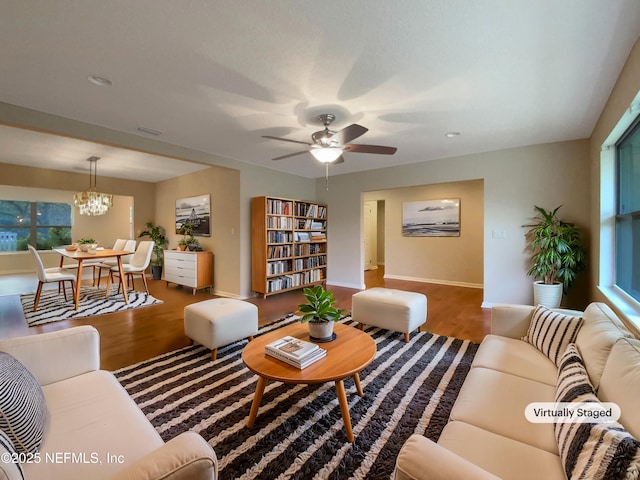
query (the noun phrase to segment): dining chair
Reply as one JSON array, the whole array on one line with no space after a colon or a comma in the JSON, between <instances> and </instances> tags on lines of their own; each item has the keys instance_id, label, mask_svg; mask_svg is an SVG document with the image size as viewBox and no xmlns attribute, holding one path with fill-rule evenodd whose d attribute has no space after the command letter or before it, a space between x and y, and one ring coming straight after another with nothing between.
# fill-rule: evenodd
<instances>
[{"instance_id":1,"label":"dining chair","mask_svg":"<svg viewBox=\"0 0 640 480\"><path fill-rule=\"evenodd\" d=\"M112 249L115 250L128 251L135 252L137 243L135 239L117 239L114 243ZM102 275L102 270L107 270L111 276L111 268L117 265L117 259L107 259L95 265L93 269L98 268L97 286L100 286ZM133 254L121 257L123 265L129 263L133 257Z\"/></svg>"},{"instance_id":2,"label":"dining chair","mask_svg":"<svg viewBox=\"0 0 640 480\"><path fill-rule=\"evenodd\" d=\"M65 282L71 282L72 292L74 291L74 283L78 280L75 274L69 272L67 269L58 267L49 268L45 268L39 254L33 246L27 245L36 269L36 273L39 281L34 302L33 312L37 310L38 305L43 285L46 283L58 283L59 289L61 285L62 287L66 302L67 298L66 292Z\"/></svg>"},{"instance_id":3,"label":"dining chair","mask_svg":"<svg viewBox=\"0 0 640 480\"><path fill-rule=\"evenodd\" d=\"M139 243L130 262L122 265L123 271L127 279L130 279L134 287L134 275L141 275L145 288L146 293L149 294L145 271L149 266L154 245L154 241L143 241ZM119 276L118 266L116 265L110 268L110 274L113 276ZM123 279L120 279L120 285L122 283ZM118 293L120 290L120 286L119 284Z\"/></svg>"}]
</instances>

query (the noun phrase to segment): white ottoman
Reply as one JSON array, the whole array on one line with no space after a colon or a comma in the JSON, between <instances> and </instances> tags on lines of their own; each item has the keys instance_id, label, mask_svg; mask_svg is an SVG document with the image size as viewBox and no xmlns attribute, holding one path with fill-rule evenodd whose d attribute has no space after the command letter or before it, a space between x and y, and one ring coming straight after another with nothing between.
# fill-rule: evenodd
<instances>
[{"instance_id":1,"label":"white ottoman","mask_svg":"<svg viewBox=\"0 0 640 480\"><path fill-rule=\"evenodd\" d=\"M253 304L239 300L226 298L217 298L188 305L184 309L184 324L185 334L194 341L212 350L212 360L216 360L217 348L245 338L252 340L258 329L258 308Z\"/></svg>"},{"instance_id":2,"label":"white ottoman","mask_svg":"<svg viewBox=\"0 0 640 480\"><path fill-rule=\"evenodd\" d=\"M352 319L360 324L360 328L365 324L396 331L403 332L407 344L410 339L409 333L417 329L426 322L427 308L427 297L423 294L387 288L372 288L352 295Z\"/></svg>"}]
</instances>

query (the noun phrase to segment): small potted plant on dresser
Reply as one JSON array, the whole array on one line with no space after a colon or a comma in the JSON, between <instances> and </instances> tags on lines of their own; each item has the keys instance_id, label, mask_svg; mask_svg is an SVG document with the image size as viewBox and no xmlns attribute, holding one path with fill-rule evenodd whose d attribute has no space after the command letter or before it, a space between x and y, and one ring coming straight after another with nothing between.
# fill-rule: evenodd
<instances>
[{"instance_id":1,"label":"small potted plant on dresser","mask_svg":"<svg viewBox=\"0 0 640 480\"><path fill-rule=\"evenodd\" d=\"M528 243L527 247L530 252L532 265L527 274L538 279L534 284L534 305L540 304L552 308L559 308L562 298L563 292L569 288L575 279L577 273L585 269L586 251L583 245L579 231L573 223L562 221L557 217L557 213L561 206L557 207L552 211L547 211L541 207L535 206L537 214L533 222L523 226L530 229L524 234Z\"/></svg>"},{"instance_id":2,"label":"small potted plant on dresser","mask_svg":"<svg viewBox=\"0 0 640 480\"><path fill-rule=\"evenodd\" d=\"M178 229L178 234L184 235L179 242L179 249L182 251L186 250L188 247L192 238L195 239L192 234L192 225L189 223L185 223Z\"/></svg>"},{"instance_id":3,"label":"small potted plant on dresser","mask_svg":"<svg viewBox=\"0 0 640 480\"><path fill-rule=\"evenodd\" d=\"M310 339L314 341L325 342L333 340L335 337L333 330L334 322L340 319L342 310L335 307L335 298L332 293L324 289L321 285L303 289L303 293L307 302L298 306L299 311L303 314L300 322L304 323L308 322Z\"/></svg>"},{"instance_id":4,"label":"small potted plant on dresser","mask_svg":"<svg viewBox=\"0 0 640 480\"><path fill-rule=\"evenodd\" d=\"M146 225L147 230L141 232L138 238L143 237L148 237L154 242L153 255L151 261L151 269L154 280L160 280L162 277L163 253L167 242L163 227L157 226L152 222L148 222Z\"/></svg>"}]
</instances>

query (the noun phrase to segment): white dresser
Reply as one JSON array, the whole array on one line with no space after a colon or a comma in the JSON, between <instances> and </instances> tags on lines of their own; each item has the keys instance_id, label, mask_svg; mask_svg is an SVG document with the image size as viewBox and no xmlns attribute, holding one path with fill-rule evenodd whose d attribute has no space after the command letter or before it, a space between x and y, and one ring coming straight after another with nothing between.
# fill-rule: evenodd
<instances>
[{"instance_id":1,"label":"white dresser","mask_svg":"<svg viewBox=\"0 0 640 480\"><path fill-rule=\"evenodd\" d=\"M174 283L186 286L193 289L193 295L198 289L209 288L213 287L213 256L212 252L195 252L172 250L164 250L164 260L163 279L168 283Z\"/></svg>"}]
</instances>

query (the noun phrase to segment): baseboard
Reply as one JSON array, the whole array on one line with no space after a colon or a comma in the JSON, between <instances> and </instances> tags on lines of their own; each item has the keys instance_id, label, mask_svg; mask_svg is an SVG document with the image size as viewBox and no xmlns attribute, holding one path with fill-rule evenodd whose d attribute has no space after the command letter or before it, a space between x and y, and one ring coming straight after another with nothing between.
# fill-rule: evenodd
<instances>
[{"instance_id":1,"label":"baseboard","mask_svg":"<svg viewBox=\"0 0 640 480\"><path fill-rule=\"evenodd\" d=\"M33 274L37 281L37 279L36 274L34 269L17 269L15 270L6 270L2 271L1 276L21 275L26 274Z\"/></svg>"},{"instance_id":2,"label":"baseboard","mask_svg":"<svg viewBox=\"0 0 640 480\"><path fill-rule=\"evenodd\" d=\"M361 285L342 282L327 281L327 285L342 287L355 289L360 290L364 290L366 287L366 285L362 284Z\"/></svg>"},{"instance_id":3,"label":"baseboard","mask_svg":"<svg viewBox=\"0 0 640 480\"><path fill-rule=\"evenodd\" d=\"M229 298L240 299L244 299L249 298L251 297L247 297L243 298L238 294L228 292L219 290L215 288L212 292L213 295Z\"/></svg>"},{"instance_id":4,"label":"baseboard","mask_svg":"<svg viewBox=\"0 0 640 480\"><path fill-rule=\"evenodd\" d=\"M478 284L472 283L451 281L436 279L429 279L417 277L401 276L389 274L385 274L384 277L386 279L393 279L400 280L413 281L423 283L430 283L446 285L463 287L472 288L483 288L483 284Z\"/></svg>"}]
</instances>

